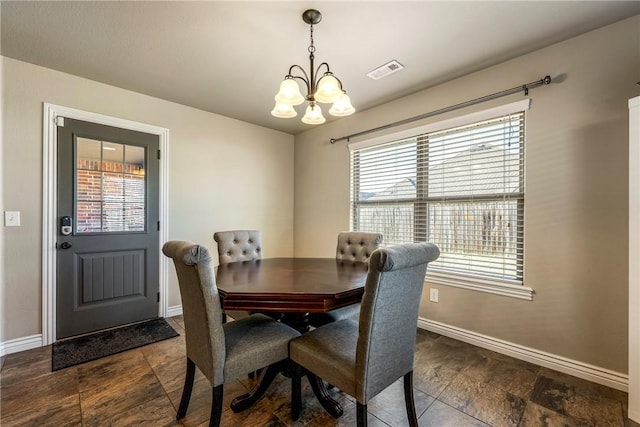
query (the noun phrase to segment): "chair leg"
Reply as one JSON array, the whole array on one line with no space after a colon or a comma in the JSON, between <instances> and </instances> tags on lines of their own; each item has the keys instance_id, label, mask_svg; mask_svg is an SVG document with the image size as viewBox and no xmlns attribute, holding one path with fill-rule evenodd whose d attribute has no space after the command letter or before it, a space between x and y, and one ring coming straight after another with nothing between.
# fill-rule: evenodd
<instances>
[{"instance_id":1,"label":"chair leg","mask_svg":"<svg viewBox=\"0 0 640 427\"><path fill-rule=\"evenodd\" d=\"M227 323L227 315L225 311L223 309L221 314L222 318L222 322L223 324ZM223 302L223 298L220 294L220 304L222 308Z\"/></svg>"},{"instance_id":2,"label":"chair leg","mask_svg":"<svg viewBox=\"0 0 640 427\"><path fill-rule=\"evenodd\" d=\"M213 387L212 392L212 401L211 412L210 416L209 427L218 427L220 426L222 410L223 396L223 384Z\"/></svg>"},{"instance_id":3,"label":"chair leg","mask_svg":"<svg viewBox=\"0 0 640 427\"><path fill-rule=\"evenodd\" d=\"M299 419L301 408L301 386L302 370L301 366L296 363L292 361L292 371L291 406L291 417L294 422Z\"/></svg>"},{"instance_id":4,"label":"chair leg","mask_svg":"<svg viewBox=\"0 0 640 427\"><path fill-rule=\"evenodd\" d=\"M413 391L413 371L408 372L410 373L405 374L403 380L404 384L404 388L405 402L408 419L410 427L417 427L418 425L417 416L415 408L414 398Z\"/></svg>"},{"instance_id":5,"label":"chair leg","mask_svg":"<svg viewBox=\"0 0 640 427\"><path fill-rule=\"evenodd\" d=\"M357 410L356 408L357 414L357 427L367 427L367 405L356 402L357 404Z\"/></svg>"},{"instance_id":6,"label":"chair leg","mask_svg":"<svg viewBox=\"0 0 640 427\"><path fill-rule=\"evenodd\" d=\"M188 407L192 391L194 381L195 371L195 364L191 359L187 358L187 364L186 368L185 381L182 395L176 418L178 420L182 419L186 414Z\"/></svg>"}]
</instances>

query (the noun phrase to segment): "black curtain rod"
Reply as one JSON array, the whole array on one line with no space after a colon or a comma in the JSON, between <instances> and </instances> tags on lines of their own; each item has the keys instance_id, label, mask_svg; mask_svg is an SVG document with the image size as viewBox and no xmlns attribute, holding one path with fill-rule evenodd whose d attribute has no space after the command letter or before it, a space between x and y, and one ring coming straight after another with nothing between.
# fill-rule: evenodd
<instances>
[{"instance_id":1,"label":"black curtain rod","mask_svg":"<svg viewBox=\"0 0 640 427\"><path fill-rule=\"evenodd\" d=\"M530 89L544 85L549 85L552 78L548 75L539 80L509 89L457 104L416 116L391 123L338 138L330 138L331 144L344 140L348 141L352 138L380 131L389 128L398 126L415 121L452 111L505 96L524 90L525 97Z\"/></svg>"}]
</instances>

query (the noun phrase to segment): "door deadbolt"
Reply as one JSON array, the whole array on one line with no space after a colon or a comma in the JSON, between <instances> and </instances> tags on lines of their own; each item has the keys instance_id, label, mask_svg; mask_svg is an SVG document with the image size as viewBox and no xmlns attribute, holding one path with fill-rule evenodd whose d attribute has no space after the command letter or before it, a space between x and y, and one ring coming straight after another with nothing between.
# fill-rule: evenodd
<instances>
[{"instance_id":1,"label":"door deadbolt","mask_svg":"<svg viewBox=\"0 0 640 427\"><path fill-rule=\"evenodd\" d=\"M69 216L62 216L60 222L60 231L61 235L67 236L71 234L72 232L72 225L73 221L71 217Z\"/></svg>"}]
</instances>

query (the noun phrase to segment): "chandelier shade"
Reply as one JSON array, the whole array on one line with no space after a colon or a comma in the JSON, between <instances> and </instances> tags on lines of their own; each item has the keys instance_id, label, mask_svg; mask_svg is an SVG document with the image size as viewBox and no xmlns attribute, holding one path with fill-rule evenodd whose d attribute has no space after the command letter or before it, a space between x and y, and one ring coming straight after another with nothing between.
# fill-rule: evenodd
<instances>
[{"instance_id":1,"label":"chandelier shade","mask_svg":"<svg viewBox=\"0 0 640 427\"><path fill-rule=\"evenodd\" d=\"M350 115L355 112L355 108L351 104L349 96L343 92L339 98L339 99L335 101L329 112L331 115L340 117Z\"/></svg>"},{"instance_id":2,"label":"chandelier shade","mask_svg":"<svg viewBox=\"0 0 640 427\"><path fill-rule=\"evenodd\" d=\"M342 90L339 81L331 74L327 73L320 78L317 85L317 89L314 97L317 102L328 103L332 103L336 101L342 94Z\"/></svg>"},{"instance_id":3,"label":"chandelier shade","mask_svg":"<svg viewBox=\"0 0 640 427\"><path fill-rule=\"evenodd\" d=\"M305 114L302 119L302 122L313 125L318 124L323 124L326 120L322 113L320 106L314 103L311 103L307 106Z\"/></svg>"},{"instance_id":4,"label":"chandelier shade","mask_svg":"<svg viewBox=\"0 0 640 427\"><path fill-rule=\"evenodd\" d=\"M279 92L276 94L275 99L277 103L287 104L292 106L302 104L305 99L301 94L299 86L295 80L291 78L287 78L281 83Z\"/></svg>"},{"instance_id":5,"label":"chandelier shade","mask_svg":"<svg viewBox=\"0 0 640 427\"><path fill-rule=\"evenodd\" d=\"M292 65L280 86L279 90L275 97L276 104L271 113L274 117L283 118L297 117L297 111L292 107L302 104L306 100L308 104L305 114L301 120L306 124L320 124L326 121L318 103L334 103L328 113L337 117L347 116L354 113L355 109L351 104L350 98L346 94L341 82L331 71L328 63L323 62L314 70L315 50L313 35L313 26L321 21L322 15L316 9L309 9L304 12L302 16L304 22L310 25L310 38L309 55L310 69L308 74L300 65ZM304 83L306 91L305 97L300 90L300 83ZM302 75L296 75L293 71L298 71Z\"/></svg>"},{"instance_id":6,"label":"chandelier shade","mask_svg":"<svg viewBox=\"0 0 640 427\"><path fill-rule=\"evenodd\" d=\"M271 112L272 115L279 118L292 118L297 116L297 113L293 106L289 104L281 103L276 102L276 104L274 108Z\"/></svg>"}]
</instances>

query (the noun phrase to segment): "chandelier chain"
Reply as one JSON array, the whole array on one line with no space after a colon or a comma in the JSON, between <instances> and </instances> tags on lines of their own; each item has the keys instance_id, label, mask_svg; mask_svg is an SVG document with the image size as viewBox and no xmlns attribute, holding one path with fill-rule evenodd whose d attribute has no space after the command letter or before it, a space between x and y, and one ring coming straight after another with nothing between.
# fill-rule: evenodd
<instances>
[{"instance_id":1,"label":"chandelier chain","mask_svg":"<svg viewBox=\"0 0 640 427\"><path fill-rule=\"evenodd\" d=\"M310 25L310 45L308 48L309 53L312 54L315 52L315 49L313 35L313 25Z\"/></svg>"}]
</instances>

